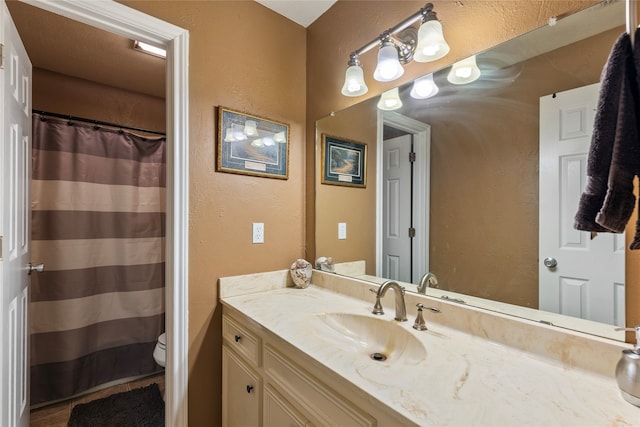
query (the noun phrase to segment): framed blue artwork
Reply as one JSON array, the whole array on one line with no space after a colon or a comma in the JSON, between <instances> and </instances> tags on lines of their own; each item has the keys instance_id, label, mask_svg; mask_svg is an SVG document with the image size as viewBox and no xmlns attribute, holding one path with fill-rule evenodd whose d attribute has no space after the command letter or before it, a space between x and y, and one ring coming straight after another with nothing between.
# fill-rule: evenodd
<instances>
[{"instance_id":1,"label":"framed blue artwork","mask_svg":"<svg viewBox=\"0 0 640 427\"><path fill-rule=\"evenodd\" d=\"M322 136L321 159L322 176L321 183L326 184L359 187L366 188L366 169L367 145L365 144L323 134Z\"/></svg>"},{"instance_id":2,"label":"framed blue artwork","mask_svg":"<svg viewBox=\"0 0 640 427\"><path fill-rule=\"evenodd\" d=\"M218 111L217 156L216 171L280 179L288 179L289 145L289 125L283 123L219 106Z\"/></svg>"}]
</instances>

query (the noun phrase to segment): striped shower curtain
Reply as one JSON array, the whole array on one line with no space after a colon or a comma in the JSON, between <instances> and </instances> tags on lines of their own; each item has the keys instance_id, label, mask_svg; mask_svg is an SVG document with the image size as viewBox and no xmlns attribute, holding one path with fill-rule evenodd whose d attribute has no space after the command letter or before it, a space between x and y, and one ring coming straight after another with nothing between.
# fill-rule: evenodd
<instances>
[{"instance_id":1,"label":"striped shower curtain","mask_svg":"<svg viewBox=\"0 0 640 427\"><path fill-rule=\"evenodd\" d=\"M125 132L33 114L32 239L32 259L45 264L45 272L32 275L30 312L31 334L31 404L36 404L67 398L97 386L129 377L152 373L159 370L152 355L157 338L164 330L165 150L165 138L146 138Z\"/></svg>"}]
</instances>

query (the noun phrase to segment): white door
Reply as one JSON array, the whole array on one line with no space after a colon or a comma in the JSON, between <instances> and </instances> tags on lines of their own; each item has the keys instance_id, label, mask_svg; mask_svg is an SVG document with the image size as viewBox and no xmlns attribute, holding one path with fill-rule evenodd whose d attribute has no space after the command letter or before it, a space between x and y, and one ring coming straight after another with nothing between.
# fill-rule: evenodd
<instances>
[{"instance_id":1,"label":"white door","mask_svg":"<svg viewBox=\"0 0 640 427\"><path fill-rule=\"evenodd\" d=\"M600 233L592 240L590 233L575 230L573 226L579 200L586 183L587 160L598 97L599 83L540 98L540 164L539 245L539 309L623 327L625 318L624 307L625 239L623 234Z\"/></svg>"},{"instance_id":2,"label":"white door","mask_svg":"<svg viewBox=\"0 0 640 427\"><path fill-rule=\"evenodd\" d=\"M30 195L29 191L31 152L31 64L4 1L1 9L2 19L2 66L0 72L2 103L2 149L0 199L2 250L0 261L0 287L3 291L0 306L1 361L0 382L0 426L29 426L28 319L28 274L30 231Z\"/></svg>"},{"instance_id":3,"label":"white door","mask_svg":"<svg viewBox=\"0 0 640 427\"><path fill-rule=\"evenodd\" d=\"M411 135L405 135L384 141L383 152L383 277L390 279L411 283L410 271L411 265L411 240L409 236L409 229L411 225L411 176L409 158L411 150Z\"/></svg>"}]
</instances>

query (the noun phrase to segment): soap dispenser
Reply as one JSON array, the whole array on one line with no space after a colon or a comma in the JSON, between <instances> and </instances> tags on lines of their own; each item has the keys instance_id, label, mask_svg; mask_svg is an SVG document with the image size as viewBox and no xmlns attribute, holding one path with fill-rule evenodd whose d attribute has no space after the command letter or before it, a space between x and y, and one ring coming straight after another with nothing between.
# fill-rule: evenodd
<instances>
[{"instance_id":1,"label":"soap dispenser","mask_svg":"<svg viewBox=\"0 0 640 427\"><path fill-rule=\"evenodd\" d=\"M628 402L636 406L640 407L640 325L633 328L619 328L616 330L635 331L636 335L636 343L634 349L626 349L622 351L622 355L616 367L616 377L618 385L621 391L622 397Z\"/></svg>"}]
</instances>

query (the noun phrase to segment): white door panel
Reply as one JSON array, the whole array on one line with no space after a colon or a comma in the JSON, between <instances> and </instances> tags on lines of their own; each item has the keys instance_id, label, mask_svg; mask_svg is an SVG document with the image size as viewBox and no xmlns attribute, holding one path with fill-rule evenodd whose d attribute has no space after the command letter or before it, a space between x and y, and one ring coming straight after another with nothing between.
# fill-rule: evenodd
<instances>
[{"instance_id":1,"label":"white door panel","mask_svg":"<svg viewBox=\"0 0 640 427\"><path fill-rule=\"evenodd\" d=\"M411 240L408 233L411 222L411 196L410 187L411 173L409 165L409 154L411 150L411 135L406 135L383 141L383 207L384 211L383 220L383 277L390 279L411 283L410 271L411 265Z\"/></svg>"},{"instance_id":2,"label":"white door panel","mask_svg":"<svg viewBox=\"0 0 640 427\"><path fill-rule=\"evenodd\" d=\"M539 267L539 309L615 325L624 325L624 236L601 232L592 240L589 232L578 231L573 227L580 197L586 185L587 160L599 91L599 83L540 98L540 196ZM548 257L556 260L557 266L549 268L543 263Z\"/></svg>"},{"instance_id":3,"label":"white door panel","mask_svg":"<svg viewBox=\"0 0 640 427\"><path fill-rule=\"evenodd\" d=\"M28 289L28 276L30 228L30 195L29 191L31 152L31 64L3 0L2 5L2 24L3 66L0 70L2 93L2 160L2 181L0 198L2 217L0 234L2 238L1 278L2 298L0 305L0 330L1 338L0 367L0 426L29 426L28 315L29 294Z\"/></svg>"}]
</instances>

